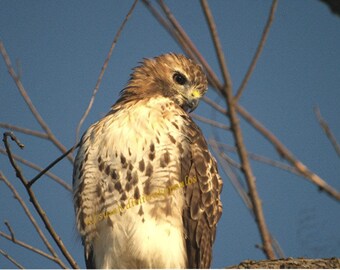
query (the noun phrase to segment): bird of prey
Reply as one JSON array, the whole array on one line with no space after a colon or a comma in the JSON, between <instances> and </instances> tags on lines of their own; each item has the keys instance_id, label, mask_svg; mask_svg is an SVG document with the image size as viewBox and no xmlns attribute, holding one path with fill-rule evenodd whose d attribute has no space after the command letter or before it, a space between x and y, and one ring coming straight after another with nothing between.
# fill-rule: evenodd
<instances>
[{"instance_id":1,"label":"bird of prey","mask_svg":"<svg viewBox=\"0 0 340 270\"><path fill-rule=\"evenodd\" d=\"M73 177L73 193L77 228L82 238L87 268L210 268L213 243L215 239L216 226L222 212L220 197L222 181L219 175L216 162L209 151L206 141L200 129L188 114L196 108L200 99L207 90L207 79L200 65L180 54L169 53L145 60L134 69L127 86L121 91L120 96L107 115L89 127L82 137L79 149L75 161Z\"/></svg>"}]
</instances>

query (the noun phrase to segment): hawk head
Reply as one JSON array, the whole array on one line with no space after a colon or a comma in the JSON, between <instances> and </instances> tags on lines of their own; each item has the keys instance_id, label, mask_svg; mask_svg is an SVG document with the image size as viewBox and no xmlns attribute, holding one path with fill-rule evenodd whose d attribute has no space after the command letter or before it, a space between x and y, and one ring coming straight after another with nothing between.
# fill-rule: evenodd
<instances>
[{"instance_id":1,"label":"hawk head","mask_svg":"<svg viewBox=\"0 0 340 270\"><path fill-rule=\"evenodd\" d=\"M129 83L122 91L120 100L129 100L149 97L153 97L156 95L160 95L171 99L186 111L192 112L197 106L200 99L205 93L207 90L208 82L201 66L183 55L179 54L170 53L168 54L164 54L151 59L144 59L140 66L136 67L131 75Z\"/></svg>"}]
</instances>

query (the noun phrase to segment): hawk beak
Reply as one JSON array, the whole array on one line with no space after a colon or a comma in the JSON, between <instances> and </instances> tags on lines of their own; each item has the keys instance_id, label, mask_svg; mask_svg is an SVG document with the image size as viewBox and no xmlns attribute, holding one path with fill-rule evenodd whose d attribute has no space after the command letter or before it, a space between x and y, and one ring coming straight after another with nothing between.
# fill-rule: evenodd
<instances>
[{"instance_id":1,"label":"hawk beak","mask_svg":"<svg viewBox=\"0 0 340 270\"><path fill-rule=\"evenodd\" d=\"M195 110L195 109L198 105L199 101L199 99L193 99L189 101L188 101L187 105L188 104L189 113L190 113Z\"/></svg>"},{"instance_id":2,"label":"hawk beak","mask_svg":"<svg viewBox=\"0 0 340 270\"><path fill-rule=\"evenodd\" d=\"M191 93L191 95L188 101L189 113L191 112L198 106L199 100L200 99L202 95L200 91L197 89L193 89Z\"/></svg>"}]
</instances>

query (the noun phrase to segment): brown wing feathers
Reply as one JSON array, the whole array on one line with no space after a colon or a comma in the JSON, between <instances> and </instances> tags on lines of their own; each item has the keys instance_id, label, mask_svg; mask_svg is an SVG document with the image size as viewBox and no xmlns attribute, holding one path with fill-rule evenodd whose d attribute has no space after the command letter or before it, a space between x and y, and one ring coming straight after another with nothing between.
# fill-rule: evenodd
<instances>
[{"instance_id":1,"label":"brown wing feathers","mask_svg":"<svg viewBox=\"0 0 340 270\"><path fill-rule=\"evenodd\" d=\"M188 265L189 268L209 268L211 263L212 253L212 246L215 239L216 229L216 225L222 213L222 206L219 199L219 195L222 189L222 182L218 174L216 162L210 154L205 140L199 128L191 121L190 131L192 143L191 152L191 166L188 172L189 179L197 179L196 183L187 186L186 193L186 202L188 208L184 210L183 221L187 234L186 245L187 243Z\"/></svg>"}]
</instances>

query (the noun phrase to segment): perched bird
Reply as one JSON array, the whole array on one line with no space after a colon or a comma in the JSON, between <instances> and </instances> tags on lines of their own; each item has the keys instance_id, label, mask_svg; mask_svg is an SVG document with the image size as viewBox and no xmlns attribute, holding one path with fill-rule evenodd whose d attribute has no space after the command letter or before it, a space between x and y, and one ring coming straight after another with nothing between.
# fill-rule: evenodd
<instances>
[{"instance_id":1,"label":"perched bird","mask_svg":"<svg viewBox=\"0 0 340 270\"><path fill-rule=\"evenodd\" d=\"M213 243L215 239L216 226L222 212L220 197L222 181L218 173L216 161L212 156L200 128L195 124L188 113L195 109L200 99L207 90L207 79L200 65L182 55L170 53L150 59L146 59L134 69L127 86L122 90L119 98L107 115L91 126L83 135L75 161L73 177L73 189L77 228L83 241L86 264L87 268L210 268Z\"/></svg>"}]
</instances>

